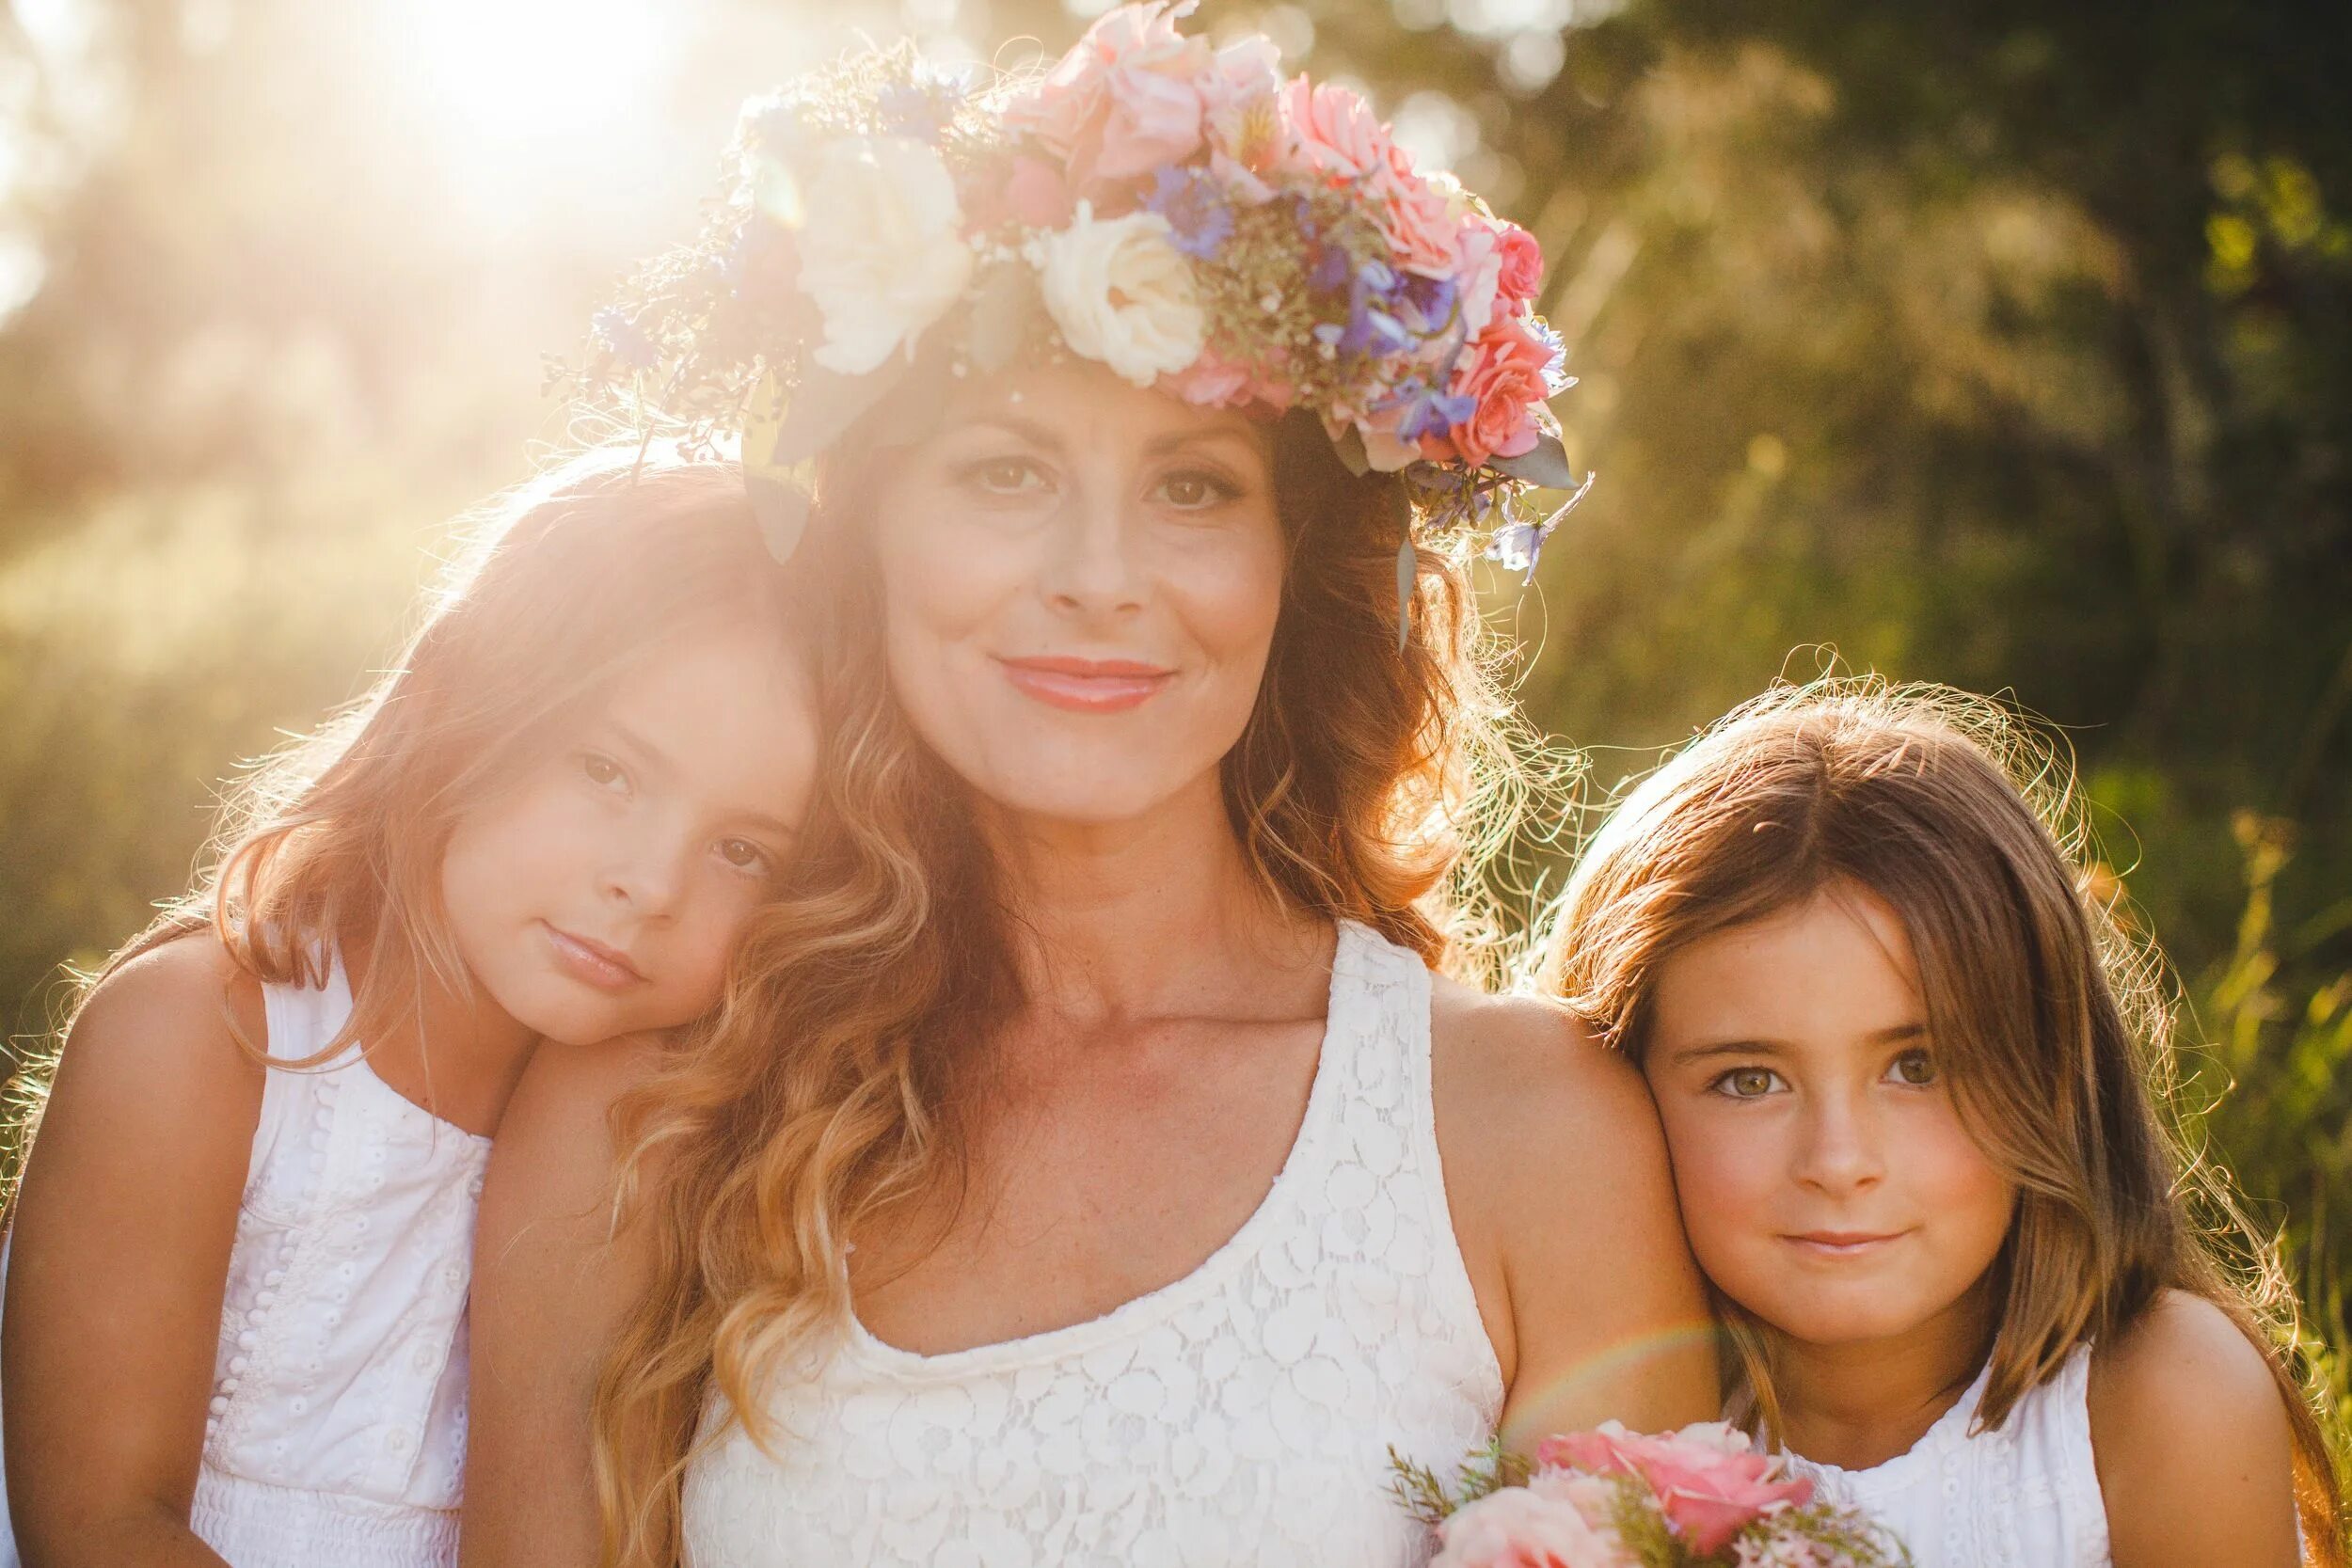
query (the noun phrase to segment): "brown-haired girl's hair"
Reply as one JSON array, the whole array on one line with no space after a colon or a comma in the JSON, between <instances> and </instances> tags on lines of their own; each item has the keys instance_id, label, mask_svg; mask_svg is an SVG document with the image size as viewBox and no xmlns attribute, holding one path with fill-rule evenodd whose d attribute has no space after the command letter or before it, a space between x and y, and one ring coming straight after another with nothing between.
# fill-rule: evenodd
<instances>
[{"instance_id":1,"label":"brown-haired girl's hair","mask_svg":"<svg viewBox=\"0 0 2352 1568\"><path fill-rule=\"evenodd\" d=\"M263 983L323 984L328 949L351 943L359 978L344 1028L296 1068L330 1059L350 1041L381 1038L387 1022L413 1010L427 978L463 993L463 970L438 896L441 855L460 814L515 774L631 665L660 641L739 615L776 628L781 652L807 660L785 571L766 552L736 464L686 458L668 446L630 444L587 450L461 519L468 543L428 595L421 623L387 673L330 722L263 761L230 795L197 885L76 986L66 1014L116 967L167 942L212 928L241 969ZM29 1138L41 1104L40 1073L13 1093L18 1139Z\"/></svg>"},{"instance_id":2,"label":"brown-haired girl's hair","mask_svg":"<svg viewBox=\"0 0 2352 1568\"><path fill-rule=\"evenodd\" d=\"M2277 1265L2208 1164L2184 1160L2165 1114L2172 1081L2170 1017L2155 949L2127 936L2093 886L2072 769L2059 752L1994 703L1946 689L1847 678L1776 689L1728 715L1630 794L1596 834L1572 876L1540 961L1542 988L1563 997L1605 1041L1641 1061L1661 964L1676 952L1710 934L1784 911L1843 880L1867 888L1900 916L1915 954L1930 1026L1964 1126L2019 1191L2017 1209L1994 1275L1994 1327L1979 1423L1994 1428L2080 1343L2118 1334L2170 1288L2217 1304L2265 1356L2292 1418L2304 1532L2324 1562L2342 1562L2342 1497L2318 1421L2280 1347L2296 1342L2293 1298ZM1733 1343L1728 1394L1769 1433L1779 1428L1766 1339L1753 1318L1717 1292L1716 1305ZM2206 1226L2236 1239L2232 1258Z\"/></svg>"},{"instance_id":3,"label":"brown-haired girl's hair","mask_svg":"<svg viewBox=\"0 0 2352 1568\"><path fill-rule=\"evenodd\" d=\"M850 1313L843 1240L877 1212L915 1193L961 1190L962 1129L979 1044L1019 1002L1009 917L968 808L968 791L910 733L888 689L865 530L873 467L871 455L833 458L803 549L834 610L821 680L826 755L783 899L753 918L714 1021L615 1110L622 1223L649 1226L653 1285L611 1354L595 1398L595 1456L607 1563L646 1568L676 1560L682 1479L713 1391L723 1393L757 1441L772 1440L757 1391ZM1508 837L1515 808L1544 783L1538 748L1505 742L1512 713L1482 661L1483 628L1460 567L1422 552L1409 638L1398 647L1396 562L1410 513L1398 480L1348 474L1318 426L1293 420L1275 434L1275 497L1291 546L1275 640L1254 713L1223 765L1226 811L1248 863L1270 893L1295 911L1360 921L1433 961L1474 962L1486 933L1478 869Z\"/></svg>"}]
</instances>

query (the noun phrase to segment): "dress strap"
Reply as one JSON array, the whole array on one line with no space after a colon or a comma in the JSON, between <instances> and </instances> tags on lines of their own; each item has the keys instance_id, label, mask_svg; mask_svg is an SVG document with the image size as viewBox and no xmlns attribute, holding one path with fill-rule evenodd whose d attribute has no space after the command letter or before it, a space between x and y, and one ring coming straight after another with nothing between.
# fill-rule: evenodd
<instances>
[{"instance_id":1,"label":"dress strap","mask_svg":"<svg viewBox=\"0 0 2352 1568\"><path fill-rule=\"evenodd\" d=\"M338 1087L334 1072L354 1059L357 1048L348 1046L332 1061L305 1069L279 1066L308 1058L326 1044L349 1022L353 999L339 954L330 954L325 984L319 987L273 983L262 987L266 1036L262 1043L268 1056L259 1119L248 1163L246 1184L248 1192L280 1149L289 1154L303 1148L302 1140L322 1138L332 1117L332 1102Z\"/></svg>"}]
</instances>

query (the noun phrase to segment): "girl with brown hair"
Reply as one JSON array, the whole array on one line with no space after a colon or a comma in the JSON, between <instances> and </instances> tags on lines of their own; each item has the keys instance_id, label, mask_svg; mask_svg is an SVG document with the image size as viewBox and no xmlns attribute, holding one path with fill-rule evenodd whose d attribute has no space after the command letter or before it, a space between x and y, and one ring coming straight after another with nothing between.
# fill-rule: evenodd
<instances>
[{"instance_id":1,"label":"girl with brown hair","mask_svg":"<svg viewBox=\"0 0 2352 1568\"><path fill-rule=\"evenodd\" d=\"M8 1518L0 1511L0 1560L44 1568L430 1568L453 1562L466 1430L466 1305L475 1208L490 1142L517 1076L543 1038L564 1049L686 1022L713 1005L734 936L785 864L816 752L801 612L760 539L736 467L630 448L586 454L491 504L393 666L349 713L282 753L233 796L218 856L200 885L117 954L87 990L60 1049L8 1236L4 1367Z\"/></svg>"},{"instance_id":2,"label":"girl with brown hair","mask_svg":"<svg viewBox=\"0 0 2352 1568\"><path fill-rule=\"evenodd\" d=\"M1637 1080L1546 1003L1489 998L1432 971L1473 962L1483 916L1476 872L1530 767L1506 745L1466 572L1441 528L1502 499L1497 454L1537 450L1554 355L1533 313L1533 242L1407 163L1354 95L1281 79L1263 37L1214 50L1153 5L1112 11L1041 82L973 94L893 57L862 57L752 112L743 184L708 252L664 264L628 322L660 354L646 378L765 405L767 377L797 376L771 467L816 462L803 559L831 604L822 782L786 895L755 921L719 1015L691 1042L541 1057L522 1085L486 1193L475 1311L477 1406L464 1545L469 1564L1326 1563L1355 1568L1425 1560L1428 1533L1391 1497L1391 1449L1450 1468L1498 1429L1518 1441L1613 1416L1650 1427L1706 1415L1714 1379L1698 1286L1676 1226L1657 1126ZM827 428L851 398L874 410L835 440L794 444L793 421ZM1020 352L1025 299L1053 336ZM772 328L756 366L730 355Z\"/></svg>"},{"instance_id":3,"label":"girl with brown hair","mask_svg":"<svg viewBox=\"0 0 2352 1568\"><path fill-rule=\"evenodd\" d=\"M2127 941L2090 889L2070 770L1994 705L1949 691L1855 680L1775 690L1724 719L1625 799L1580 860L1550 938L1543 980L1647 1077L1664 1123L1686 1229L1739 1354L1733 1403L1832 1493L1878 1512L1927 1568L1998 1562L2284 1568L2299 1556L2343 1562L2342 1503L2315 1418L2278 1346L2292 1342L2291 1305L2259 1246L2249 1249L2245 1283L2224 1267L2191 1205L2235 1225L2226 1192L2180 1155L2163 1118L2169 1032L2153 953Z\"/></svg>"}]
</instances>

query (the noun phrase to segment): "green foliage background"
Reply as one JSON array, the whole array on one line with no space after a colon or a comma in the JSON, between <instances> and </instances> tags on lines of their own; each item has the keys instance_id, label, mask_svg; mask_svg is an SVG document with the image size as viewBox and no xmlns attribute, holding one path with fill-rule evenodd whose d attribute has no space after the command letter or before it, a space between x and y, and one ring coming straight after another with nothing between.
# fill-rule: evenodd
<instances>
[{"instance_id":1,"label":"green foliage background","mask_svg":"<svg viewBox=\"0 0 2352 1568\"><path fill-rule=\"evenodd\" d=\"M1560 402L1575 456L1602 477L1522 596L1497 595L1532 650L1524 697L1546 728L1590 749L1603 786L1824 646L1854 667L2005 693L2064 729L2079 753L2109 863L2185 977L2187 1116L2280 1237L2316 1324L2342 1342L2352 1224L2352 21L2325 8L1836 0L1211 0L1199 26L1264 26L1305 66L1364 84L1408 138L1535 230L1554 267L1546 301L1583 383ZM366 684L454 509L526 472L529 442L561 437L537 380L629 258L687 230L741 97L869 31L1020 62L1025 32L1058 50L1082 20L1038 0L904 0L903 7L671 0L659 68L586 120L485 133L408 35L418 6L270 0L12 0L0 18L0 994L34 1030L57 963L93 959L183 884L220 777ZM548 51L585 22L539 7Z\"/></svg>"}]
</instances>

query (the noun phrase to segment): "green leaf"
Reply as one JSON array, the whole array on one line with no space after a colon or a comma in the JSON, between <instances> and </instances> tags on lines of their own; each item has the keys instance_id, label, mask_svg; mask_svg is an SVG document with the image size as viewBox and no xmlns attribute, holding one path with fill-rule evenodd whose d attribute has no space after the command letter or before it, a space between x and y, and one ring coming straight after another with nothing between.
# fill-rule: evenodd
<instances>
[{"instance_id":1,"label":"green leaf","mask_svg":"<svg viewBox=\"0 0 2352 1568\"><path fill-rule=\"evenodd\" d=\"M1577 490L1582 482L1569 465L1564 447L1558 437L1547 434L1539 436L1537 444L1527 452L1515 457L1493 459L1487 466L1508 475L1549 489Z\"/></svg>"}]
</instances>

